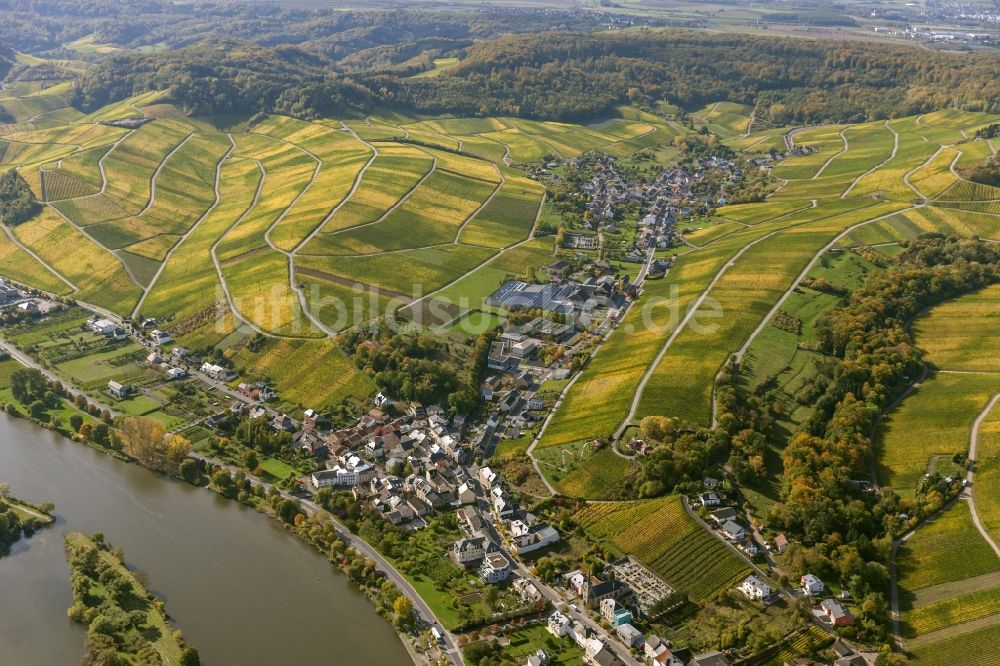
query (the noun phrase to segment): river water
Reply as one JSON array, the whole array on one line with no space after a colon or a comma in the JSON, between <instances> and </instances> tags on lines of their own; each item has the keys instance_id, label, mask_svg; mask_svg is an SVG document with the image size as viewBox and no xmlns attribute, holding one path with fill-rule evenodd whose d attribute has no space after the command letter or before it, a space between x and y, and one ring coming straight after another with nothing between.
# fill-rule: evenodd
<instances>
[{"instance_id":1,"label":"river water","mask_svg":"<svg viewBox=\"0 0 1000 666\"><path fill-rule=\"evenodd\" d=\"M148 573L149 589L164 600L173 620L208 665L247 664L275 665L296 663L379 666L409 665L410 659L393 630L325 559L263 515L207 491L158 476L138 466L127 464L27 422L0 415L0 482L10 483L13 495L37 503L51 501L56 505L57 523L16 544L10 556L0 558L0 663L22 666L79 665L84 648L85 632L67 619L66 611L72 602L62 537L69 531L104 532L108 541L123 548L128 566Z\"/></svg>"}]
</instances>

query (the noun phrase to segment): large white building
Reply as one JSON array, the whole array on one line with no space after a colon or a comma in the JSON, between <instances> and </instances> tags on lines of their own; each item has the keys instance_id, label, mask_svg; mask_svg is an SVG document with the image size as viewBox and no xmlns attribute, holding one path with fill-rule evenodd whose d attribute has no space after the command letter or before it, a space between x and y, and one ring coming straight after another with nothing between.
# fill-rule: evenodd
<instances>
[{"instance_id":1,"label":"large white building","mask_svg":"<svg viewBox=\"0 0 1000 666\"><path fill-rule=\"evenodd\" d=\"M770 596L771 590L769 585L754 575L749 575L741 584L739 588L749 599L760 601Z\"/></svg>"},{"instance_id":2,"label":"large white building","mask_svg":"<svg viewBox=\"0 0 1000 666\"><path fill-rule=\"evenodd\" d=\"M499 551L494 551L485 555L479 569L480 576L483 581L490 584L500 582L506 580L510 574L510 564L506 557Z\"/></svg>"}]
</instances>

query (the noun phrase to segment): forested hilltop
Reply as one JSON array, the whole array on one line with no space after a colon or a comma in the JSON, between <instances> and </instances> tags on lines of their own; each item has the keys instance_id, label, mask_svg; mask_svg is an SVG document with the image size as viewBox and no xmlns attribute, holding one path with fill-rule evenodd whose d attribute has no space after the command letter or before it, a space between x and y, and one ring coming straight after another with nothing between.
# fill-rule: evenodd
<instances>
[{"instance_id":1,"label":"forested hilltop","mask_svg":"<svg viewBox=\"0 0 1000 666\"><path fill-rule=\"evenodd\" d=\"M708 34L673 30L661 31L507 36L451 51L461 62L433 77L410 77L429 56L416 45L388 46L355 54L343 62L294 46L261 47L256 43L212 40L155 55L133 52L112 55L76 83L71 102L85 111L149 90L166 90L170 98L194 114L278 112L305 118L367 110L377 103L427 112L466 115L504 115L543 119L576 120L603 116L622 102L654 109L661 100L689 109L720 99L757 105L757 118L777 124L863 121L916 114L947 107L990 112L1000 111L1000 83L994 75L1000 66L1000 54L988 52L961 55L870 43Z\"/></svg>"},{"instance_id":2,"label":"forested hilltop","mask_svg":"<svg viewBox=\"0 0 1000 666\"><path fill-rule=\"evenodd\" d=\"M900 116L953 106L969 110L994 111L1000 109L1000 83L995 75L1000 56L992 52L959 55L871 43L729 35L711 35L685 31L513 36L472 46L459 64L437 79L407 79L395 89L400 100L420 111L449 111L459 113L505 114L566 119L598 115L620 102L651 103L663 99L688 109L721 99L763 106L773 123L849 122Z\"/></svg>"},{"instance_id":3,"label":"forested hilltop","mask_svg":"<svg viewBox=\"0 0 1000 666\"><path fill-rule=\"evenodd\" d=\"M596 13L575 11L487 8L477 11L460 10L440 11L397 9L294 9L259 3L178 3L161 0L49 0L43 3L30 0L0 0L0 41L22 51L79 57L80 53L63 46L89 36L92 42L122 49L156 48L175 49L209 38L235 38L249 40L265 46L294 45L311 52L337 59L373 47L416 42L427 39L455 40L458 46L504 34L556 30L590 30L605 26L608 20Z\"/></svg>"},{"instance_id":4,"label":"forested hilltop","mask_svg":"<svg viewBox=\"0 0 1000 666\"><path fill-rule=\"evenodd\" d=\"M340 75L338 68L325 57L309 54L295 47L265 48L252 43L224 40L203 43L195 46L153 55L130 53L112 56L75 83L70 102L79 109L89 111L144 91L161 90L192 114L277 112L300 117L312 117L324 114L338 115L352 109L363 109L371 104L374 95L368 88Z\"/></svg>"}]
</instances>

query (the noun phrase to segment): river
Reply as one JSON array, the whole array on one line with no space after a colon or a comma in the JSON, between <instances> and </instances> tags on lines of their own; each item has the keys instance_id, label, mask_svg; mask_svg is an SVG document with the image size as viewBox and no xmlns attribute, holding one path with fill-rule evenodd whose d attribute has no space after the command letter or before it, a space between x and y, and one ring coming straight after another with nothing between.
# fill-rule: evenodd
<instances>
[{"instance_id":1,"label":"river","mask_svg":"<svg viewBox=\"0 0 1000 666\"><path fill-rule=\"evenodd\" d=\"M67 531L103 532L111 543L124 548L126 564L147 574L151 591L164 600L172 619L208 665L300 663L379 666L395 666L412 663L392 628L327 560L263 515L201 489L167 479L138 466L127 464L24 421L0 415L0 482L10 483L13 495L37 503L51 501L56 505L57 523L16 544L10 556L0 558L0 663L24 666L79 665L84 649L85 632L66 618L72 601L62 542Z\"/></svg>"}]
</instances>

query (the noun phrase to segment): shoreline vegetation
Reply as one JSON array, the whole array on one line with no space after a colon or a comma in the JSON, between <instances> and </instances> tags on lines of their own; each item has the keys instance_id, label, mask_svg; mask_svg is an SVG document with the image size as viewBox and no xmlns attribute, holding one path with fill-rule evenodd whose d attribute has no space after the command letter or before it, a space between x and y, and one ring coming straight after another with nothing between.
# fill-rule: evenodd
<instances>
[{"instance_id":1,"label":"shoreline vegetation","mask_svg":"<svg viewBox=\"0 0 1000 666\"><path fill-rule=\"evenodd\" d=\"M35 505L10 496L10 486L5 483L0 483L0 557L7 555L12 545L16 543L22 538L28 538L32 536L40 529L54 523L55 519L53 515L54 507L51 503L44 503L40 505Z\"/></svg>"},{"instance_id":2,"label":"shoreline vegetation","mask_svg":"<svg viewBox=\"0 0 1000 666\"><path fill-rule=\"evenodd\" d=\"M163 602L147 590L140 574L132 573L125 564L121 549L112 547L99 532L90 537L74 531L64 538L74 602L68 611L69 619L87 626L86 652L83 663L95 666L120 666L131 664L174 666L197 666L201 663L197 650L185 644L180 630L171 627Z\"/></svg>"},{"instance_id":3,"label":"shoreline vegetation","mask_svg":"<svg viewBox=\"0 0 1000 666\"><path fill-rule=\"evenodd\" d=\"M107 418L100 424L105 435L101 441L44 420L18 408L15 400L0 406L9 417L22 418L124 462L137 464L152 472L211 491L223 497L237 502L275 520L287 530L328 558L332 566L349 579L351 583L369 599L376 613L386 619L395 629L400 640L415 664L421 664L418 654L433 646L433 641L423 636L424 628L417 622L412 603L378 568L376 563L345 544L338 536L331 514L323 511L309 515L299 501L285 496L274 486L266 487L262 481L248 478L242 470L233 472L222 466L193 457L186 458L179 464L168 468L154 465L114 448ZM101 651L107 647L107 641L99 639ZM132 662L95 662L86 663L128 663ZM40 510L48 505L36 507L25 505ZM182 662L188 666L199 662Z\"/></svg>"}]
</instances>

